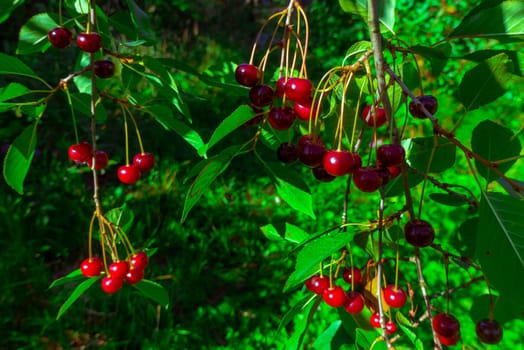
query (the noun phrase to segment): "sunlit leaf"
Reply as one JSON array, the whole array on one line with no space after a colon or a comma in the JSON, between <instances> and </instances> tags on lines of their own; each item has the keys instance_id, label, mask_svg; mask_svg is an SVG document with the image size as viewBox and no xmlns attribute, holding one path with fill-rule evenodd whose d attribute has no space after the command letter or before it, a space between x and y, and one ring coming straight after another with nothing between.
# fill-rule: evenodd
<instances>
[{"instance_id":1,"label":"sunlit leaf","mask_svg":"<svg viewBox=\"0 0 524 350\"><path fill-rule=\"evenodd\" d=\"M50 45L47 36L49 31L59 25L46 13L41 13L30 18L22 27L19 34L19 39L18 43L17 54L30 54L38 52L44 52Z\"/></svg>"},{"instance_id":2,"label":"sunlit leaf","mask_svg":"<svg viewBox=\"0 0 524 350\"><path fill-rule=\"evenodd\" d=\"M295 318L297 314L299 314L309 305L316 299L320 298L320 296L314 295L307 295L294 304L282 317L278 327L276 332L278 332L289 324Z\"/></svg>"},{"instance_id":3,"label":"sunlit leaf","mask_svg":"<svg viewBox=\"0 0 524 350\"><path fill-rule=\"evenodd\" d=\"M77 280L85 278L80 269L76 269L64 276L53 281L49 287L47 288L49 289L66 284L77 281Z\"/></svg>"},{"instance_id":4,"label":"sunlit leaf","mask_svg":"<svg viewBox=\"0 0 524 350\"><path fill-rule=\"evenodd\" d=\"M0 74L6 74L19 75L31 77L37 77L36 73L28 66L16 57L12 56L2 53L0 53Z\"/></svg>"},{"instance_id":5,"label":"sunlit leaf","mask_svg":"<svg viewBox=\"0 0 524 350\"><path fill-rule=\"evenodd\" d=\"M118 208L114 208L105 213L106 218L112 223L118 227L126 233L132 226L135 217L133 212L125 203L123 206Z\"/></svg>"},{"instance_id":6,"label":"sunlit leaf","mask_svg":"<svg viewBox=\"0 0 524 350\"><path fill-rule=\"evenodd\" d=\"M286 349L290 349L297 350L302 349L302 345L306 332L314 314L317 310L320 303L322 299L320 297L312 298L313 302L308 303L303 309L302 312L296 315L293 320L294 330L292 335L288 340Z\"/></svg>"},{"instance_id":7,"label":"sunlit leaf","mask_svg":"<svg viewBox=\"0 0 524 350\"><path fill-rule=\"evenodd\" d=\"M4 160L3 171L4 177L8 185L20 194L24 194L23 184L33 158L37 140L36 130L38 125L35 123L26 128L14 141L9 148Z\"/></svg>"},{"instance_id":8,"label":"sunlit leaf","mask_svg":"<svg viewBox=\"0 0 524 350\"><path fill-rule=\"evenodd\" d=\"M381 32L388 32L394 33L395 17L395 8L396 0L377 0L377 8L379 16L379 20L381 25ZM339 0L340 5L344 11L353 14L361 16L366 22L368 17L368 13L367 8L368 1L366 0Z\"/></svg>"},{"instance_id":9,"label":"sunlit leaf","mask_svg":"<svg viewBox=\"0 0 524 350\"><path fill-rule=\"evenodd\" d=\"M407 155L407 159L410 166L422 172L426 172L429 164L429 173L437 172L437 173L445 171L454 165L456 156L456 146L444 137L440 137L435 141L434 137L421 137L419 138L414 138L405 144Z\"/></svg>"},{"instance_id":10,"label":"sunlit leaf","mask_svg":"<svg viewBox=\"0 0 524 350\"><path fill-rule=\"evenodd\" d=\"M0 23L2 23L8 19L13 11L19 6L25 2L25 0L3 0L1 1L0 2Z\"/></svg>"},{"instance_id":11,"label":"sunlit leaf","mask_svg":"<svg viewBox=\"0 0 524 350\"><path fill-rule=\"evenodd\" d=\"M56 319L58 320L72 305L75 301L87 291L93 284L99 280L98 276L97 277L89 278L84 281L78 285L76 287L64 303L60 308L57 315Z\"/></svg>"},{"instance_id":12,"label":"sunlit leaf","mask_svg":"<svg viewBox=\"0 0 524 350\"><path fill-rule=\"evenodd\" d=\"M147 297L163 307L166 308L169 306L169 295L166 289L161 285L155 282L148 280L141 280L138 284L132 285L138 290L139 290L141 294Z\"/></svg>"}]
</instances>

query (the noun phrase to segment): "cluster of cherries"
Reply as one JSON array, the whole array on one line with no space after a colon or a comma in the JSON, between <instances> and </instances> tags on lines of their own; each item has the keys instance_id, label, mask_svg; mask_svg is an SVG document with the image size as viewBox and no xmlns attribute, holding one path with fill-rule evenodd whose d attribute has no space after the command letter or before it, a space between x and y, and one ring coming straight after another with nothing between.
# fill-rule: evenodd
<instances>
[{"instance_id":1,"label":"cluster of cherries","mask_svg":"<svg viewBox=\"0 0 524 350\"><path fill-rule=\"evenodd\" d=\"M90 278L100 276L103 272L107 275L101 279L101 287L104 292L108 294L113 294L119 291L123 286L124 282L131 285L139 283L144 277L144 271L148 264L148 257L146 253L142 251L131 255L128 260L119 260L113 261L105 270L103 260L96 256L85 259L80 265L80 270L85 277Z\"/></svg>"}]
</instances>

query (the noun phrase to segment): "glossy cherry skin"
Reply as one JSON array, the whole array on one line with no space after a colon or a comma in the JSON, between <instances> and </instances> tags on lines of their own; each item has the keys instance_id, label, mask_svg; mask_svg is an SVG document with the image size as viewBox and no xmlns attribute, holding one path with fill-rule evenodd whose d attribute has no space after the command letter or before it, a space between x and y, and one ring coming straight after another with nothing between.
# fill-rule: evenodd
<instances>
[{"instance_id":1,"label":"glossy cherry skin","mask_svg":"<svg viewBox=\"0 0 524 350\"><path fill-rule=\"evenodd\" d=\"M345 305L344 305L347 312L351 314L358 314L364 309L365 303L363 296L359 292L355 291L346 294L346 301Z\"/></svg>"},{"instance_id":2,"label":"glossy cherry skin","mask_svg":"<svg viewBox=\"0 0 524 350\"><path fill-rule=\"evenodd\" d=\"M459 335L451 337L444 337L440 335L438 335L438 338L442 345L448 346L452 346L457 344L460 339L460 333Z\"/></svg>"},{"instance_id":3,"label":"glossy cherry skin","mask_svg":"<svg viewBox=\"0 0 524 350\"><path fill-rule=\"evenodd\" d=\"M278 106L280 107L272 107L269 112L268 117L268 122L274 129L279 130L286 130L290 128L293 124L296 118L296 114L292 108L288 107Z\"/></svg>"},{"instance_id":4,"label":"glossy cherry skin","mask_svg":"<svg viewBox=\"0 0 524 350\"><path fill-rule=\"evenodd\" d=\"M329 287L329 278L325 276L321 276L315 275L308 279L305 283L306 288L316 294L323 294L324 290L328 289Z\"/></svg>"},{"instance_id":5,"label":"glossy cherry skin","mask_svg":"<svg viewBox=\"0 0 524 350\"><path fill-rule=\"evenodd\" d=\"M397 144L385 144L378 147L377 152L377 160L381 167L399 166L404 160L405 158L405 150L401 145Z\"/></svg>"},{"instance_id":6,"label":"glossy cherry skin","mask_svg":"<svg viewBox=\"0 0 524 350\"><path fill-rule=\"evenodd\" d=\"M95 256L90 259L88 258L82 261L80 265L80 269L83 275L88 278L98 276L100 275L103 269L103 264L102 260Z\"/></svg>"},{"instance_id":7,"label":"glossy cherry skin","mask_svg":"<svg viewBox=\"0 0 524 350\"><path fill-rule=\"evenodd\" d=\"M341 150L329 150L325 152L323 159L323 167L330 175L335 176L342 176L350 173L353 168L353 155L349 151Z\"/></svg>"},{"instance_id":8,"label":"glossy cherry skin","mask_svg":"<svg viewBox=\"0 0 524 350\"><path fill-rule=\"evenodd\" d=\"M311 95L313 91L313 86L310 80L302 78L289 78L285 85L285 95L291 100L299 102L304 103L311 99Z\"/></svg>"},{"instance_id":9,"label":"glossy cherry skin","mask_svg":"<svg viewBox=\"0 0 524 350\"><path fill-rule=\"evenodd\" d=\"M320 181L323 182L330 182L334 180L335 178L336 177L332 175L327 172L321 164L320 166L313 168L312 167L312 172L315 178Z\"/></svg>"},{"instance_id":10,"label":"glossy cherry skin","mask_svg":"<svg viewBox=\"0 0 524 350\"><path fill-rule=\"evenodd\" d=\"M72 33L68 28L62 27L58 27L53 29L48 32L48 39L53 46L59 48L64 48L70 45L72 41Z\"/></svg>"},{"instance_id":11,"label":"glossy cherry skin","mask_svg":"<svg viewBox=\"0 0 524 350\"><path fill-rule=\"evenodd\" d=\"M94 71L96 76L103 79L109 78L113 76L115 71L115 66L112 60L108 59L104 59L106 60L99 60L94 62Z\"/></svg>"},{"instance_id":12,"label":"glossy cherry skin","mask_svg":"<svg viewBox=\"0 0 524 350\"><path fill-rule=\"evenodd\" d=\"M384 288L384 298L387 304L392 308L399 308L403 307L406 303L407 299L407 296L405 292L402 288L398 286L395 289L395 285L389 285Z\"/></svg>"},{"instance_id":13,"label":"glossy cherry skin","mask_svg":"<svg viewBox=\"0 0 524 350\"><path fill-rule=\"evenodd\" d=\"M147 266L149 261L148 257L146 253L142 251L141 250L140 252L133 254L130 259L129 264L131 269L137 269L144 270Z\"/></svg>"},{"instance_id":14,"label":"glossy cherry skin","mask_svg":"<svg viewBox=\"0 0 524 350\"><path fill-rule=\"evenodd\" d=\"M83 32L85 33L82 33L78 34L76 41L77 45L82 51L90 53L93 53L101 49L101 38L99 34L95 32L87 33Z\"/></svg>"},{"instance_id":15,"label":"glossy cherry skin","mask_svg":"<svg viewBox=\"0 0 524 350\"><path fill-rule=\"evenodd\" d=\"M296 147L294 144L286 142L283 143L278 146L277 151L277 157L281 162L286 163L290 163L294 162L298 159L298 155Z\"/></svg>"},{"instance_id":16,"label":"glossy cherry skin","mask_svg":"<svg viewBox=\"0 0 524 350\"><path fill-rule=\"evenodd\" d=\"M124 281L125 279L125 282L131 285L136 284L143 280L144 276L144 270L142 269L131 269L125 276Z\"/></svg>"},{"instance_id":17,"label":"glossy cherry skin","mask_svg":"<svg viewBox=\"0 0 524 350\"><path fill-rule=\"evenodd\" d=\"M134 184L140 179L141 173L139 169L136 165L130 164L131 165L126 165L120 166L117 172L117 176L120 181L125 184Z\"/></svg>"},{"instance_id":18,"label":"glossy cherry skin","mask_svg":"<svg viewBox=\"0 0 524 350\"><path fill-rule=\"evenodd\" d=\"M363 167L365 168L360 168L354 172L353 177L353 181L356 187L363 192L373 192L377 190L382 184L382 178L379 172L376 168L372 167Z\"/></svg>"},{"instance_id":19,"label":"glossy cherry skin","mask_svg":"<svg viewBox=\"0 0 524 350\"><path fill-rule=\"evenodd\" d=\"M90 144L86 142L80 142L82 143L75 144L70 146L68 150L68 155L71 160L77 163L84 163L88 161L88 160L92 158L92 148Z\"/></svg>"},{"instance_id":20,"label":"glossy cherry skin","mask_svg":"<svg viewBox=\"0 0 524 350\"><path fill-rule=\"evenodd\" d=\"M343 273L343 277L344 281L350 285L353 283L354 286L358 285L361 282L362 278L362 273L360 269L358 267L352 266L353 267L346 268L344 272Z\"/></svg>"},{"instance_id":21,"label":"glossy cherry skin","mask_svg":"<svg viewBox=\"0 0 524 350\"><path fill-rule=\"evenodd\" d=\"M143 152L145 153L139 153L133 156L133 165L137 167L138 168L140 172L148 172L154 167L155 163L155 159L154 155L148 152Z\"/></svg>"},{"instance_id":22,"label":"glossy cherry skin","mask_svg":"<svg viewBox=\"0 0 524 350\"><path fill-rule=\"evenodd\" d=\"M102 289L105 293L109 294L113 294L117 292L122 288L124 281L124 279L120 277L116 278L111 276L107 276L102 279L101 284Z\"/></svg>"},{"instance_id":23,"label":"glossy cherry skin","mask_svg":"<svg viewBox=\"0 0 524 350\"><path fill-rule=\"evenodd\" d=\"M95 163L95 170L100 170L104 169L107 165L109 160L109 156L108 155L105 151L101 150L97 150L94 157ZM93 157L89 157L87 161L87 165L91 168L93 168L92 164L93 160Z\"/></svg>"},{"instance_id":24,"label":"glossy cherry skin","mask_svg":"<svg viewBox=\"0 0 524 350\"><path fill-rule=\"evenodd\" d=\"M249 95L251 103L255 106L259 107L263 107L272 104L274 97L274 92L272 88L265 84L257 85L251 88Z\"/></svg>"},{"instance_id":25,"label":"glossy cherry skin","mask_svg":"<svg viewBox=\"0 0 524 350\"><path fill-rule=\"evenodd\" d=\"M323 161L323 157L326 150L324 145L322 141L319 136L313 135L303 135L299 140L297 144L297 148L299 159L302 163L311 168L315 168L321 165Z\"/></svg>"},{"instance_id":26,"label":"glossy cherry skin","mask_svg":"<svg viewBox=\"0 0 524 350\"><path fill-rule=\"evenodd\" d=\"M445 313L441 313L434 316L432 322L432 326L435 332L439 335L446 338L451 338L456 337L460 335L460 325L458 320L453 316L449 314Z\"/></svg>"},{"instance_id":27,"label":"glossy cherry skin","mask_svg":"<svg viewBox=\"0 0 524 350\"><path fill-rule=\"evenodd\" d=\"M476 323L476 329L475 327L476 334L480 341L487 344L498 344L502 340L503 336L503 330L499 323L495 320L491 320L486 318L481 320Z\"/></svg>"},{"instance_id":28,"label":"glossy cherry skin","mask_svg":"<svg viewBox=\"0 0 524 350\"><path fill-rule=\"evenodd\" d=\"M258 82L260 78L260 72L258 68L254 65L246 63L238 65L235 71L235 75L236 81L240 84L244 86L250 87L254 87Z\"/></svg>"},{"instance_id":29,"label":"glossy cherry skin","mask_svg":"<svg viewBox=\"0 0 524 350\"><path fill-rule=\"evenodd\" d=\"M111 277L118 278L124 278L127 273L128 273L130 269L130 265L129 262L125 261L118 261L110 264L108 268L109 273Z\"/></svg>"},{"instance_id":30,"label":"glossy cherry skin","mask_svg":"<svg viewBox=\"0 0 524 350\"><path fill-rule=\"evenodd\" d=\"M370 317L370 323L372 327L377 328L381 328L380 320L380 316L378 312L374 312Z\"/></svg>"},{"instance_id":31,"label":"glossy cherry skin","mask_svg":"<svg viewBox=\"0 0 524 350\"><path fill-rule=\"evenodd\" d=\"M376 110L376 116L377 118L375 120L375 115L373 114L372 107L371 105L366 105L363 110L361 116L365 123L370 126L373 127L379 127L385 124L387 120L384 108L382 107L377 107Z\"/></svg>"},{"instance_id":32,"label":"glossy cherry skin","mask_svg":"<svg viewBox=\"0 0 524 350\"><path fill-rule=\"evenodd\" d=\"M276 94L277 96L282 98L284 96L285 92L285 88L287 81L286 77L283 76L279 78L276 83Z\"/></svg>"},{"instance_id":33,"label":"glossy cherry skin","mask_svg":"<svg viewBox=\"0 0 524 350\"><path fill-rule=\"evenodd\" d=\"M394 334L397 330L397 328L396 324L391 321L387 321L385 325L386 329L386 333L389 335L390 335Z\"/></svg>"},{"instance_id":34,"label":"glossy cherry skin","mask_svg":"<svg viewBox=\"0 0 524 350\"><path fill-rule=\"evenodd\" d=\"M312 100L307 101L302 103L300 102L295 102L293 107L296 113L298 119L305 121L314 120L319 116L320 110L318 102L315 102L313 105ZM313 112L312 110L312 106L314 105Z\"/></svg>"},{"instance_id":35,"label":"glossy cherry skin","mask_svg":"<svg viewBox=\"0 0 524 350\"><path fill-rule=\"evenodd\" d=\"M426 221L417 219L409 222L404 226L404 233L406 241L416 247L424 247L428 246L432 244L435 236L434 230L430 223Z\"/></svg>"},{"instance_id":36,"label":"glossy cherry skin","mask_svg":"<svg viewBox=\"0 0 524 350\"><path fill-rule=\"evenodd\" d=\"M418 96L418 100L426 109L429 112L433 115L437 112L438 106L438 101L433 95L429 95ZM422 119L427 118L423 110L419 104L415 103L415 101L411 101L409 105L409 111L412 116L416 118Z\"/></svg>"},{"instance_id":37,"label":"glossy cherry skin","mask_svg":"<svg viewBox=\"0 0 524 350\"><path fill-rule=\"evenodd\" d=\"M329 305L333 307L339 307L344 305L346 301L346 294L343 288L339 286L334 286L331 288L327 288L323 293L323 298L325 302Z\"/></svg>"}]
</instances>

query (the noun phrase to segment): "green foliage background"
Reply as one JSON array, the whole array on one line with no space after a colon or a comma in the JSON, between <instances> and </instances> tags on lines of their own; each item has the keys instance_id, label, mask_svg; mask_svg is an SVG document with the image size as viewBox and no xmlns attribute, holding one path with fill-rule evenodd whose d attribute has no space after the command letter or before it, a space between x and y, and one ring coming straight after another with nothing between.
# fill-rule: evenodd
<instances>
[{"instance_id":1,"label":"green foliage background","mask_svg":"<svg viewBox=\"0 0 524 350\"><path fill-rule=\"evenodd\" d=\"M295 266L294 243L283 239L269 239L259 227L271 225L282 233L287 222L297 236L324 231L340 221L344 183L340 178L329 184L317 184L306 171L298 170L312 191L316 220L285 205L267 176L261 176L261 164L253 157L237 157L204 194L183 223L180 219L189 182L183 180L202 157L177 134L167 131L152 118L139 121L147 149L157 155L158 167L136 187L124 187L115 179L114 170L123 158L123 133L116 118L108 117L100 133L101 146L108 151L114 163L102 176L104 204L109 207L120 202L135 213L136 220L128 235L154 253L147 275L167 288L171 300L167 309L160 308L130 288L110 298L95 287L79 299L57 322L56 312L75 286L47 289L51 281L74 270L87 253L87 230L92 211L90 173L69 164L66 149L74 141L67 101L55 99L48 105L38 133L37 151L24 184L24 196L19 196L4 181L0 183L1 252L0 349L58 349L79 348L83 345L119 349L291 349L297 346L299 330L306 325L306 313L300 313L285 327L278 329L283 315L310 294L301 288L282 291ZM233 82L235 65L247 60L254 37L264 18L284 3L268 1L247 4L243 1L210 2L177 0L146 0L137 3L150 15L152 28L158 40L155 45L135 48L139 54L172 59L184 67L173 74L193 120L193 127L207 141L219 123L245 101L246 91L222 86ZM459 140L470 140L473 130L482 119L504 125L523 144L523 85L521 81L508 85L496 102L466 113L456 106L470 97L456 94L466 72L476 65L475 60L447 60L433 52L426 55L422 71L425 89L439 98L439 118L446 127L465 117L456 134ZM358 17L342 11L337 1L317 0L305 8L310 16L311 48L308 69L313 79L341 61L351 44L368 38L367 25ZM463 17L481 1L421 2L398 0L396 32L409 45L429 46L437 36L450 34ZM488 224L485 205L475 212L464 206L443 206L428 199L425 205L426 219L438 226L439 243L456 253L475 257L475 247L477 227ZM360 334L343 335L340 318L346 326L351 321L322 305L313 317L305 336L304 347L318 349L353 349L347 340ZM479 283L453 294L451 306L463 326L463 342L470 349L484 349L473 334L474 320L488 316L488 304L485 286ZM70 49L63 51L51 50L20 58L48 82L55 82L75 69L76 52ZM57 11L58 1L30 1L17 6L7 21L1 23L3 53L15 55L20 27L36 13ZM520 349L524 330L523 309L510 304L496 307L495 315L505 328L503 348ZM491 39L457 39L452 46L441 46L448 56L461 57L480 49L522 51L522 42L506 43ZM0 143L12 143L28 124L29 117L8 110L0 115ZM360 196L352 201L349 213L352 223L376 219L376 196ZM428 286L442 291L445 276L439 254L423 252ZM443 173L441 180L474 189L478 186L468 174L466 159L458 157L454 170ZM213 156L230 144L240 143L252 135L252 128L239 128L208 153ZM472 271L451 265L450 285L464 283ZM510 262L495 272L501 280L520 285ZM127 11L125 2L108 1L100 5L109 16ZM520 179L524 167L521 158L508 171L507 176ZM415 282L414 267L406 264L400 280ZM430 340L430 327L424 324L417 334L425 346ZM418 136L431 136L431 130L422 123L414 125ZM513 62L516 74L522 78L522 56ZM364 265L368 255L356 247L355 258ZM503 209L514 212L523 205L515 199L515 204ZM484 153L482 136L478 147L473 139L470 146ZM0 76L0 87L10 82L9 77ZM398 347L408 349L414 345L405 340ZM437 308L445 309L445 300L437 299ZM138 86L141 93L148 95L148 85ZM439 190L431 186L427 192L432 195ZM490 58L476 53L478 61Z\"/></svg>"}]
</instances>

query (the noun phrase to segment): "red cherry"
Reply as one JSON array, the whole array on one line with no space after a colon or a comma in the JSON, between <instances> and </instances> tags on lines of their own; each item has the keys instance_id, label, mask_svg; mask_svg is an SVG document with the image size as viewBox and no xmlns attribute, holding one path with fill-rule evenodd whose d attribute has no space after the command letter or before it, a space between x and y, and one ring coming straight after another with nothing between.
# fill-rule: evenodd
<instances>
[{"instance_id":1,"label":"red cherry","mask_svg":"<svg viewBox=\"0 0 524 350\"><path fill-rule=\"evenodd\" d=\"M269 124L276 130L286 130L290 128L295 120L296 116L294 110L289 107L279 106L281 107L274 107L269 110L268 119Z\"/></svg>"},{"instance_id":2,"label":"red cherry","mask_svg":"<svg viewBox=\"0 0 524 350\"><path fill-rule=\"evenodd\" d=\"M62 27L58 27L53 29L48 32L48 39L53 46L59 48L64 48L70 45L72 41L72 32L67 28Z\"/></svg>"},{"instance_id":3,"label":"red cherry","mask_svg":"<svg viewBox=\"0 0 524 350\"><path fill-rule=\"evenodd\" d=\"M353 165L351 170L350 173L353 173L362 167L362 160L359 154L354 152L352 153L353 161Z\"/></svg>"},{"instance_id":4,"label":"red cherry","mask_svg":"<svg viewBox=\"0 0 524 350\"><path fill-rule=\"evenodd\" d=\"M353 156L350 152L343 150L330 150L325 153L323 159L323 167L330 175L335 176L342 176L350 173L353 168Z\"/></svg>"},{"instance_id":5,"label":"red cherry","mask_svg":"<svg viewBox=\"0 0 524 350\"><path fill-rule=\"evenodd\" d=\"M258 82L260 78L260 74L259 70L256 66L251 64L244 63L239 65L238 65L235 71L235 75L236 81L240 84L244 86L250 87L254 87Z\"/></svg>"},{"instance_id":6,"label":"red cherry","mask_svg":"<svg viewBox=\"0 0 524 350\"><path fill-rule=\"evenodd\" d=\"M404 306L406 302L407 298L407 296L405 292L401 287L397 286L395 289L395 285L389 285L384 288L384 298L387 304L392 308L400 308Z\"/></svg>"},{"instance_id":7,"label":"red cherry","mask_svg":"<svg viewBox=\"0 0 524 350\"><path fill-rule=\"evenodd\" d=\"M393 179L399 176L401 172L401 168L398 166L388 166L387 169L390 175L390 179Z\"/></svg>"},{"instance_id":8,"label":"red cherry","mask_svg":"<svg viewBox=\"0 0 524 350\"><path fill-rule=\"evenodd\" d=\"M365 123L366 122L369 126L374 127L379 127L385 124L387 120L384 108L382 107L377 107L376 110L376 121L375 119L375 115L373 114L372 107L371 105L366 105L363 110L361 116Z\"/></svg>"},{"instance_id":9,"label":"red cherry","mask_svg":"<svg viewBox=\"0 0 524 350\"><path fill-rule=\"evenodd\" d=\"M256 85L250 89L249 95L251 102L254 106L261 107L267 106L272 104L274 96L274 92L272 88L265 84L260 85Z\"/></svg>"},{"instance_id":10,"label":"red cherry","mask_svg":"<svg viewBox=\"0 0 524 350\"><path fill-rule=\"evenodd\" d=\"M80 265L80 269L83 275L88 278L98 276L100 275L103 269L103 264L102 260L95 256L90 259L88 258L82 261Z\"/></svg>"},{"instance_id":11,"label":"red cherry","mask_svg":"<svg viewBox=\"0 0 524 350\"><path fill-rule=\"evenodd\" d=\"M82 33L78 34L77 39L76 38L77 45L82 51L86 52L93 53L101 49L101 38L99 34L95 32L87 33L83 32L85 33Z\"/></svg>"},{"instance_id":12,"label":"red cherry","mask_svg":"<svg viewBox=\"0 0 524 350\"><path fill-rule=\"evenodd\" d=\"M326 150L324 145L322 141L319 136L313 135L303 135L299 140L297 144L297 148L298 154L299 159L302 163L311 168L315 168L321 165L323 161L323 157Z\"/></svg>"},{"instance_id":13,"label":"red cherry","mask_svg":"<svg viewBox=\"0 0 524 350\"><path fill-rule=\"evenodd\" d=\"M425 109L433 115L435 114L438 108L438 101L434 96L430 95L424 95L418 97L418 101L423 105ZM413 101L411 101L409 105L409 111L412 116L416 118L422 119L427 118L421 106Z\"/></svg>"},{"instance_id":14,"label":"red cherry","mask_svg":"<svg viewBox=\"0 0 524 350\"><path fill-rule=\"evenodd\" d=\"M102 150L97 150L94 157L95 159L95 170L100 170L104 169L107 165L109 160L109 158L106 152ZM87 165L91 168L92 168L93 157L89 157L87 161Z\"/></svg>"},{"instance_id":15,"label":"red cherry","mask_svg":"<svg viewBox=\"0 0 524 350\"><path fill-rule=\"evenodd\" d=\"M123 278L116 278L111 276L107 276L102 279L101 284L102 289L105 293L109 294L113 294L119 291L122 287L124 282Z\"/></svg>"},{"instance_id":16,"label":"red cherry","mask_svg":"<svg viewBox=\"0 0 524 350\"><path fill-rule=\"evenodd\" d=\"M499 323L495 320L486 319L482 319L476 323L476 328L475 328L477 336L481 342L488 344L497 344L502 340L503 336L503 330Z\"/></svg>"},{"instance_id":17,"label":"red cherry","mask_svg":"<svg viewBox=\"0 0 524 350\"><path fill-rule=\"evenodd\" d=\"M141 251L137 253L136 253L131 256L129 264L130 264L130 268L133 269L144 270L148 264L149 260L147 255L145 252Z\"/></svg>"},{"instance_id":18,"label":"red cherry","mask_svg":"<svg viewBox=\"0 0 524 350\"><path fill-rule=\"evenodd\" d=\"M295 145L291 143L285 142L281 144L280 144L277 150L277 156L280 161L284 163L291 163L297 160L298 158L298 154Z\"/></svg>"},{"instance_id":19,"label":"red cherry","mask_svg":"<svg viewBox=\"0 0 524 350\"><path fill-rule=\"evenodd\" d=\"M155 161L154 155L150 153L147 152L143 153L139 153L133 156L133 165L137 167L138 168L140 172L144 172L145 173L149 171L154 167Z\"/></svg>"},{"instance_id":20,"label":"red cherry","mask_svg":"<svg viewBox=\"0 0 524 350\"><path fill-rule=\"evenodd\" d=\"M346 269L343 274L343 277L344 281L350 285L353 283L354 286L358 285L360 282L362 278L362 273L360 269L358 267L352 266L353 267L346 268Z\"/></svg>"},{"instance_id":21,"label":"red cherry","mask_svg":"<svg viewBox=\"0 0 524 350\"><path fill-rule=\"evenodd\" d=\"M329 305L333 307L339 307L344 305L346 301L346 295L342 287L339 286L335 286L331 288L327 288L323 293L323 298L325 302Z\"/></svg>"},{"instance_id":22,"label":"red cherry","mask_svg":"<svg viewBox=\"0 0 524 350\"><path fill-rule=\"evenodd\" d=\"M451 346L456 345L460 338L460 335L449 337L444 337L440 335L437 334L438 338L442 345L449 346Z\"/></svg>"},{"instance_id":23,"label":"red cherry","mask_svg":"<svg viewBox=\"0 0 524 350\"><path fill-rule=\"evenodd\" d=\"M294 109L298 118L301 120L305 121L309 121L311 116L311 120L315 120L318 116L320 112L320 110L318 102L314 102L314 109L312 112L312 107L313 103L312 100L310 100L303 103L297 102L294 103Z\"/></svg>"},{"instance_id":24,"label":"red cherry","mask_svg":"<svg viewBox=\"0 0 524 350\"><path fill-rule=\"evenodd\" d=\"M86 142L82 142L80 143L71 145L68 150L68 155L71 160L77 163L83 163L87 162L91 157L92 159L92 148L90 144Z\"/></svg>"},{"instance_id":25,"label":"red cherry","mask_svg":"<svg viewBox=\"0 0 524 350\"><path fill-rule=\"evenodd\" d=\"M131 285L136 284L143 280L144 276L144 270L142 269L131 269L125 276L125 282L126 282Z\"/></svg>"},{"instance_id":26,"label":"red cherry","mask_svg":"<svg viewBox=\"0 0 524 350\"><path fill-rule=\"evenodd\" d=\"M324 290L328 289L329 287L329 278L325 276L321 276L315 275L310 278L305 282L306 288L316 294L323 294Z\"/></svg>"},{"instance_id":27,"label":"red cherry","mask_svg":"<svg viewBox=\"0 0 524 350\"><path fill-rule=\"evenodd\" d=\"M277 80L276 87L276 94L277 96L282 98L283 97L285 92L285 88L287 80L284 76L282 76Z\"/></svg>"},{"instance_id":28,"label":"red cherry","mask_svg":"<svg viewBox=\"0 0 524 350\"><path fill-rule=\"evenodd\" d=\"M376 168L372 167L363 167L365 168L360 168L354 172L353 177L353 181L356 187L360 190L364 192L373 192L377 190L381 186L382 182L382 178L379 172Z\"/></svg>"},{"instance_id":29,"label":"red cherry","mask_svg":"<svg viewBox=\"0 0 524 350\"><path fill-rule=\"evenodd\" d=\"M381 328L380 317L380 315L377 311L370 316L370 324L375 328Z\"/></svg>"},{"instance_id":30,"label":"red cherry","mask_svg":"<svg viewBox=\"0 0 524 350\"><path fill-rule=\"evenodd\" d=\"M313 174L316 179L322 182L330 182L334 180L335 178L336 177L328 173L322 165L319 166L314 168L313 167L312 172Z\"/></svg>"},{"instance_id":31,"label":"red cherry","mask_svg":"<svg viewBox=\"0 0 524 350\"><path fill-rule=\"evenodd\" d=\"M364 309L365 303L363 296L359 292L355 291L351 292L349 292L346 296L346 301L345 308L348 313L353 314L358 314Z\"/></svg>"},{"instance_id":32,"label":"red cherry","mask_svg":"<svg viewBox=\"0 0 524 350\"><path fill-rule=\"evenodd\" d=\"M428 246L432 244L435 236L435 233L433 228L429 222L422 220L413 220L404 225L404 232L406 241L416 247L424 247Z\"/></svg>"},{"instance_id":33,"label":"red cherry","mask_svg":"<svg viewBox=\"0 0 524 350\"><path fill-rule=\"evenodd\" d=\"M405 155L405 150L401 145L397 144L387 144L380 146L377 150L377 160L381 167L397 166L399 165L404 161Z\"/></svg>"},{"instance_id":34,"label":"red cherry","mask_svg":"<svg viewBox=\"0 0 524 350\"><path fill-rule=\"evenodd\" d=\"M289 78L285 85L285 93L287 97L291 100L303 103L311 99L311 95L313 90L313 86L310 80L302 78Z\"/></svg>"},{"instance_id":35,"label":"red cherry","mask_svg":"<svg viewBox=\"0 0 524 350\"><path fill-rule=\"evenodd\" d=\"M460 336L460 324L458 320L453 316L449 314L445 313L441 313L434 316L432 322L432 326L435 332L439 335L446 338L452 338Z\"/></svg>"},{"instance_id":36,"label":"red cherry","mask_svg":"<svg viewBox=\"0 0 524 350\"><path fill-rule=\"evenodd\" d=\"M118 278L124 278L127 273L128 273L130 269L130 265L129 262L125 261L117 261L110 264L108 270L109 270L109 274L111 277Z\"/></svg>"},{"instance_id":37,"label":"red cherry","mask_svg":"<svg viewBox=\"0 0 524 350\"><path fill-rule=\"evenodd\" d=\"M126 165L120 166L117 172L117 176L120 181L125 184L133 184L137 182L140 178L141 174L139 169L136 165L130 164L132 165Z\"/></svg>"},{"instance_id":38,"label":"red cherry","mask_svg":"<svg viewBox=\"0 0 524 350\"><path fill-rule=\"evenodd\" d=\"M109 59L104 59L106 60L99 60L94 62L94 71L96 76L103 79L112 77L114 75L115 67L113 61Z\"/></svg>"},{"instance_id":39,"label":"red cherry","mask_svg":"<svg viewBox=\"0 0 524 350\"><path fill-rule=\"evenodd\" d=\"M394 334L397 330L397 328L396 324L391 321L387 321L385 325L386 329L386 333L389 335L390 335Z\"/></svg>"}]
</instances>

